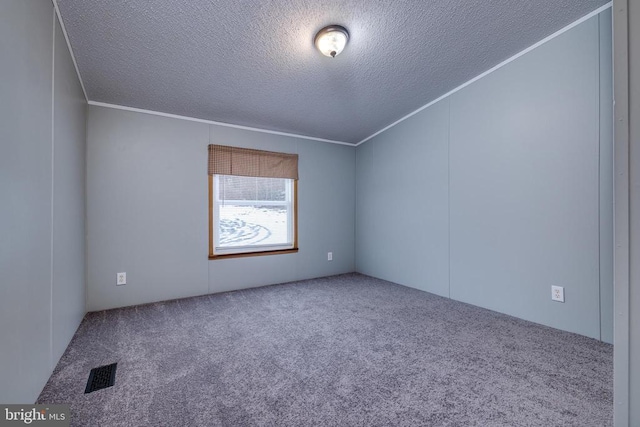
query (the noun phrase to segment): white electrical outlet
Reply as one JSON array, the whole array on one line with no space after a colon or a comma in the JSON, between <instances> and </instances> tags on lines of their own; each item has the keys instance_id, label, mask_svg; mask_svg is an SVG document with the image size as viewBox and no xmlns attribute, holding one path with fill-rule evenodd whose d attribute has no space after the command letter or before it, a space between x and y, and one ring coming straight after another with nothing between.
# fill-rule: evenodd
<instances>
[{"instance_id":1,"label":"white electrical outlet","mask_svg":"<svg viewBox=\"0 0 640 427\"><path fill-rule=\"evenodd\" d=\"M552 286L552 300L564 303L565 302L564 295L564 287L558 286Z\"/></svg>"},{"instance_id":2,"label":"white electrical outlet","mask_svg":"<svg viewBox=\"0 0 640 427\"><path fill-rule=\"evenodd\" d=\"M120 272L122 273L117 273L117 280L116 285L118 286L122 285L126 285L126 272Z\"/></svg>"},{"instance_id":3,"label":"white electrical outlet","mask_svg":"<svg viewBox=\"0 0 640 427\"><path fill-rule=\"evenodd\" d=\"M327 257L328 261L332 261L333 257L333 256L332 252L328 252L328 253Z\"/></svg>"}]
</instances>

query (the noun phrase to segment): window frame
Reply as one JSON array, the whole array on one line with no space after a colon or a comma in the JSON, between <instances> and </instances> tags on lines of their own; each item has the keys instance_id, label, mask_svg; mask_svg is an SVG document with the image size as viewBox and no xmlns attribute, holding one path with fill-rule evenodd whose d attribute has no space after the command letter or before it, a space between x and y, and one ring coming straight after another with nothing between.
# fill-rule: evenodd
<instances>
[{"instance_id":1,"label":"window frame","mask_svg":"<svg viewBox=\"0 0 640 427\"><path fill-rule=\"evenodd\" d=\"M294 253L298 253L298 179L292 179L292 199L291 203L292 209L290 216L293 221L293 248L277 249L275 250L271 249L250 251L252 250L238 252L217 254L215 252L215 222L214 217L215 213L214 202L216 196L215 192L216 182L216 175L208 175L209 233L209 260L214 260L221 259L272 255Z\"/></svg>"}]
</instances>

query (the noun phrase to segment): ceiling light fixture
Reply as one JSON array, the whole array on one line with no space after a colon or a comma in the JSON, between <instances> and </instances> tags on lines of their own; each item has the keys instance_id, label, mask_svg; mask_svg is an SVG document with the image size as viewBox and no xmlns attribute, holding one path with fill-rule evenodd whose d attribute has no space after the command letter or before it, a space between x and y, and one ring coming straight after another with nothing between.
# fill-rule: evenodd
<instances>
[{"instance_id":1,"label":"ceiling light fixture","mask_svg":"<svg viewBox=\"0 0 640 427\"><path fill-rule=\"evenodd\" d=\"M330 57L334 57L342 52L349 39L349 34L346 28L338 25L330 25L320 30L315 37L314 43L320 52L324 55Z\"/></svg>"}]
</instances>

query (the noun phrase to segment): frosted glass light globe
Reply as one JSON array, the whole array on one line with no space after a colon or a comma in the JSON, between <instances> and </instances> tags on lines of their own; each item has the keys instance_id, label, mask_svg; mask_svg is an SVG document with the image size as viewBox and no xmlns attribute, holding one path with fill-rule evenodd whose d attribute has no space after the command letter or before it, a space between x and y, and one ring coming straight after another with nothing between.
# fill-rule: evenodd
<instances>
[{"instance_id":1,"label":"frosted glass light globe","mask_svg":"<svg viewBox=\"0 0 640 427\"><path fill-rule=\"evenodd\" d=\"M324 28L319 31L315 38L315 45L322 54L329 57L334 57L342 52L348 41L349 37L348 31L343 27L337 25L333 25Z\"/></svg>"}]
</instances>

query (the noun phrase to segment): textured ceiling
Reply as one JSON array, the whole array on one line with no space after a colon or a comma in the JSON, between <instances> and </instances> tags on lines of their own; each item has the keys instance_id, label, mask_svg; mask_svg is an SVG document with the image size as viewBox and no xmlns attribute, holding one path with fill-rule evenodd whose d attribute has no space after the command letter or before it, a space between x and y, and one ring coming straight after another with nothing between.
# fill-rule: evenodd
<instances>
[{"instance_id":1,"label":"textured ceiling","mask_svg":"<svg viewBox=\"0 0 640 427\"><path fill-rule=\"evenodd\" d=\"M259 0L56 0L60 10L89 100L332 140L356 143L409 113L601 6L608 0L325 0ZM318 30L329 24L339 24L348 28L351 39L343 53L334 59L323 56L314 48L313 39Z\"/></svg>"}]
</instances>

